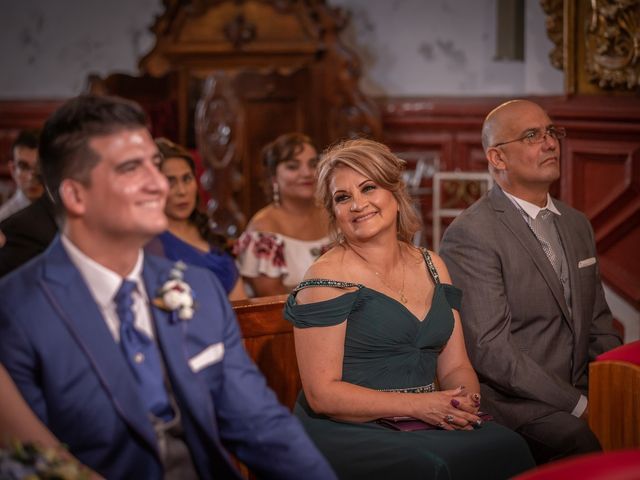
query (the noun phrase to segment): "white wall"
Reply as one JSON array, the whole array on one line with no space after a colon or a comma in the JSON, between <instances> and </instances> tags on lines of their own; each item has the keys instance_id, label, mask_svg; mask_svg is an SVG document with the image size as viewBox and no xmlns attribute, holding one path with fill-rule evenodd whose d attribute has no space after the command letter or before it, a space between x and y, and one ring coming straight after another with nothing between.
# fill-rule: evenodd
<instances>
[{"instance_id":1,"label":"white wall","mask_svg":"<svg viewBox=\"0 0 640 480\"><path fill-rule=\"evenodd\" d=\"M162 10L162 0L0 0L0 98L65 98L76 95L82 91L88 74L94 72L100 74L119 72L136 74L138 58L153 47L153 36L147 29Z\"/></svg>"},{"instance_id":2,"label":"white wall","mask_svg":"<svg viewBox=\"0 0 640 480\"><path fill-rule=\"evenodd\" d=\"M525 62L497 62L493 60L496 22L495 0L329 0L330 4L350 9L353 13L352 22L344 37L363 59L363 88L368 94L393 96L558 94L562 92L562 73L552 68L546 56L552 46L546 35L542 10L537 0L526 0ZM0 98L65 98L81 93L88 73L103 74L117 72L136 74L138 59L152 47L153 39L148 29L162 9L162 0L1 0L0 33Z\"/></svg>"},{"instance_id":3,"label":"white wall","mask_svg":"<svg viewBox=\"0 0 640 480\"><path fill-rule=\"evenodd\" d=\"M537 0L525 0L525 62L495 61L496 25L496 0L332 0L334 4L349 8L353 14L351 25L344 38L359 55L363 62L364 76L362 86L368 94L393 96L558 94L563 92L563 74L550 65L548 54L553 45L546 35L544 14Z\"/></svg>"},{"instance_id":4,"label":"white wall","mask_svg":"<svg viewBox=\"0 0 640 480\"><path fill-rule=\"evenodd\" d=\"M624 343L640 340L640 311L636 310L632 305L614 291L608 285L604 284L604 290L607 303L612 313L613 317L617 319L624 327L624 335L625 333Z\"/></svg>"}]
</instances>

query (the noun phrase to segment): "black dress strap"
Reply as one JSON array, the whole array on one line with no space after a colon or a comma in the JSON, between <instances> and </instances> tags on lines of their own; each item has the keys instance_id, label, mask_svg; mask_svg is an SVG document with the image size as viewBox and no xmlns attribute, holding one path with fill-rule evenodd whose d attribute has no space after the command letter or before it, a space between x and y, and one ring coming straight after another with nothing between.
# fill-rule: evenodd
<instances>
[{"instance_id":1,"label":"black dress strap","mask_svg":"<svg viewBox=\"0 0 640 480\"><path fill-rule=\"evenodd\" d=\"M359 289L364 287L364 285L355 283L338 281L334 280L324 279L309 279L303 281L296 286L291 293L295 296L299 291L305 288L317 286L327 287L342 288L353 288L355 287Z\"/></svg>"},{"instance_id":2,"label":"black dress strap","mask_svg":"<svg viewBox=\"0 0 640 480\"><path fill-rule=\"evenodd\" d=\"M422 254L426 263L428 270L432 277L434 282L436 285L440 283L439 276L432 259L427 249L423 247L421 247Z\"/></svg>"}]
</instances>

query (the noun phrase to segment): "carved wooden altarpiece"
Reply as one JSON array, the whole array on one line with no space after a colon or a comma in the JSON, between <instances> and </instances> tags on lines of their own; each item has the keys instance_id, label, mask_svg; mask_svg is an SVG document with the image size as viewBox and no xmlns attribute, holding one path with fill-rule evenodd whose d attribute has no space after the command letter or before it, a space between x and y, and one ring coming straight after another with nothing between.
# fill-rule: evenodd
<instances>
[{"instance_id":1,"label":"carved wooden altarpiece","mask_svg":"<svg viewBox=\"0 0 640 480\"><path fill-rule=\"evenodd\" d=\"M92 77L90 90L117 94L138 100L150 113L154 135L163 135L191 148L197 148L207 170L203 180L214 201L210 203L210 211L224 233L235 235L243 228L247 218L267 202L261 189L262 175L259 153L262 146L280 134L293 130L308 133L320 149L342 138L364 135L379 139L381 132L381 121L376 106L360 92L358 85L360 74L359 60L338 39L349 20L345 10L332 7L322 0L164 0L165 10L156 20L152 28L156 41L154 48L139 61L141 76L112 75L104 79Z\"/></svg>"}]
</instances>

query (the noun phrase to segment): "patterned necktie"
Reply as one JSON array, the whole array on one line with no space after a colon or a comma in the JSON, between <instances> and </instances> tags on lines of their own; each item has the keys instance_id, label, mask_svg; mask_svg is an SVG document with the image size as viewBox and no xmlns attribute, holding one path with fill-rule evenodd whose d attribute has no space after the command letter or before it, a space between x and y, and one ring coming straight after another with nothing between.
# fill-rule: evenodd
<instances>
[{"instance_id":1,"label":"patterned necktie","mask_svg":"<svg viewBox=\"0 0 640 480\"><path fill-rule=\"evenodd\" d=\"M539 241L545 253L558 277L562 280L562 247L559 241L554 225L553 213L547 209L539 210L539 212L535 219L530 219L530 225L532 230Z\"/></svg>"},{"instance_id":2,"label":"patterned necktie","mask_svg":"<svg viewBox=\"0 0 640 480\"><path fill-rule=\"evenodd\" d=\"M134 326L135 315L132 309L133 303L132 293L136 288L136 283L125 279L114 298L117 313L120 320L120 344L123 352L133 372L138 384L141 398L150 412L166 421L170 420L174 415L170 405L168 395L164 385L162 364L158 349L154 341Z\"/></svg>"}]
</instances>

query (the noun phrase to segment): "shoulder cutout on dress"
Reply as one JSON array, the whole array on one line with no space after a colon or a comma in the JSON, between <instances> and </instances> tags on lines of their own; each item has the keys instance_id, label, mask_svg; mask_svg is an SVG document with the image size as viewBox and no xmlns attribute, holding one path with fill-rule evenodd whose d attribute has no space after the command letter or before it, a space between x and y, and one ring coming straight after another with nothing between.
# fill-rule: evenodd
<instances>
[{"instance_id":1,"label":"shoulder cutout on dress","mask_svg":"<svg viewBox=\"0 0 640 480\"><path fill-rule=\"evenodd\" d=\"M299 284L294 289L291 293L295 296L299 291L309 287L323 287L346 288L356 288L360 289L364 287L364 285L355 283L338 281L334 280L324 279L309 279L303 281Z\"/></svg>"}]
</instances>

